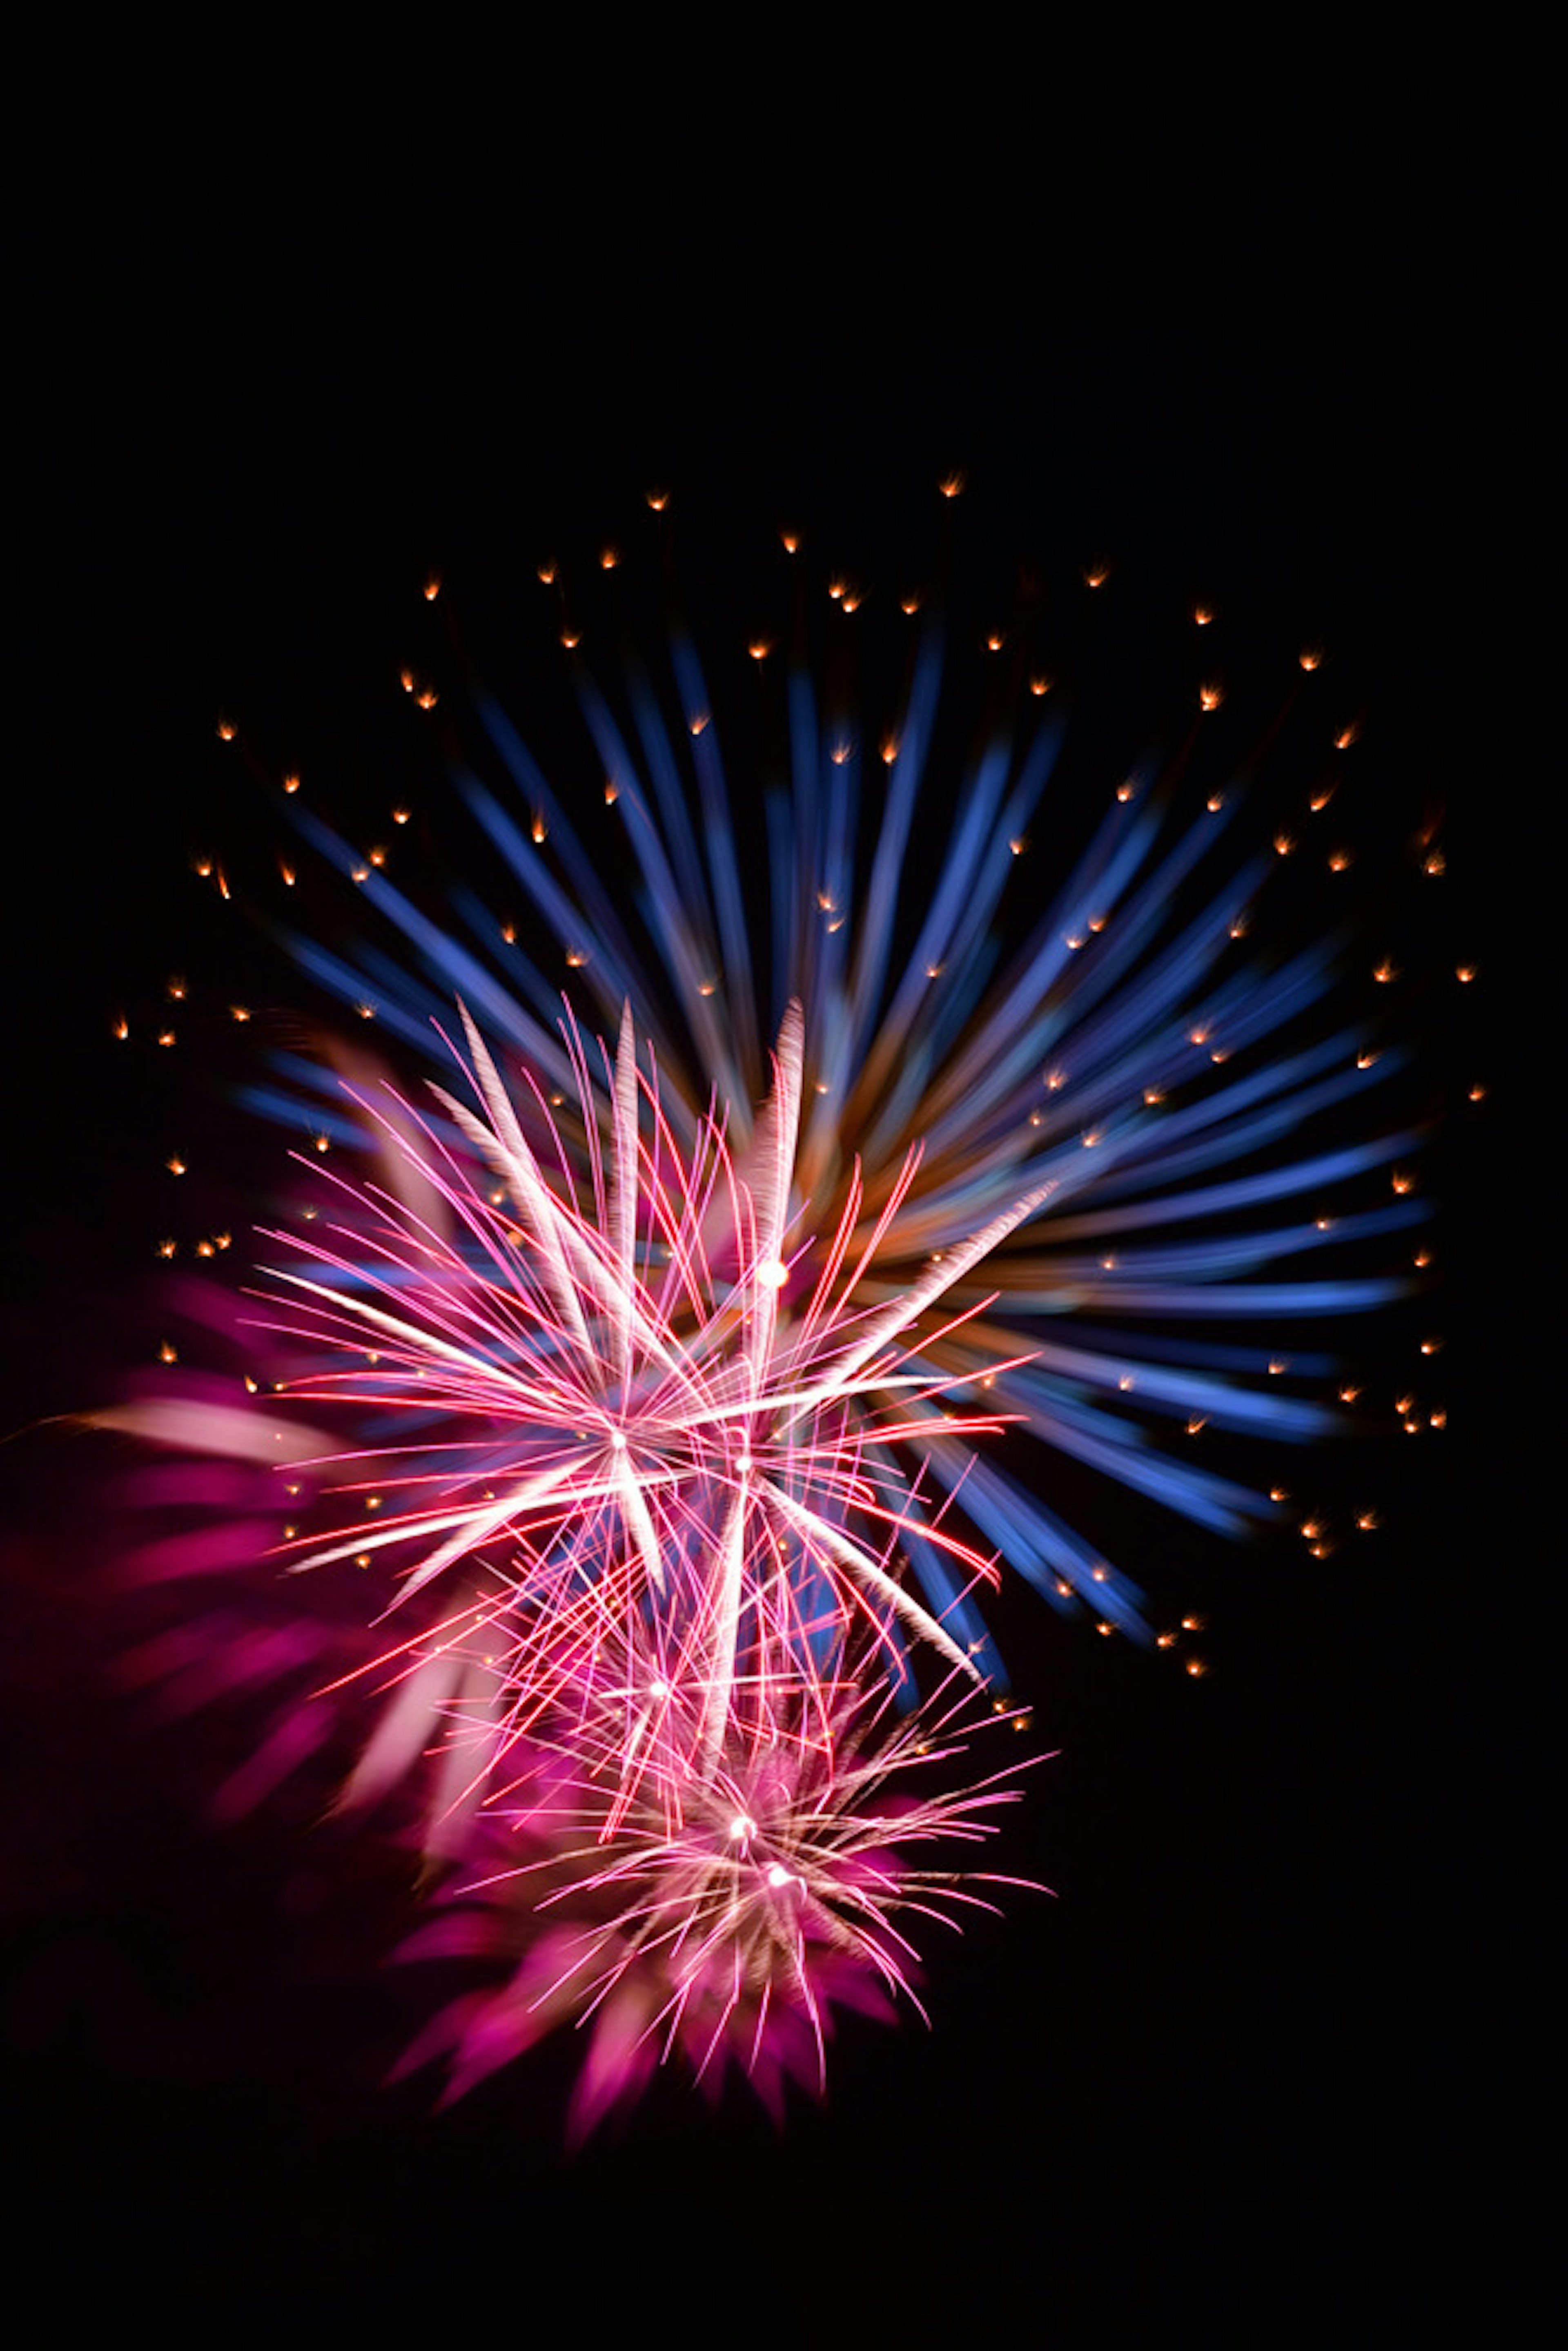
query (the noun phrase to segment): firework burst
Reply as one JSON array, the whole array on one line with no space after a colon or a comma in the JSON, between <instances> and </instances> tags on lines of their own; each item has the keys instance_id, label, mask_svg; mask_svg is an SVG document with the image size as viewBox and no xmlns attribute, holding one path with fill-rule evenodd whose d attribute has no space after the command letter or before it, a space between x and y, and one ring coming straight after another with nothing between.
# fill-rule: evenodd
<instances>
[{"instance_id":1,"label":"firework burst","mask_svg":"<svg viewBox=\"0 0 1568 2351\"><path fill-rule=\"evenodd\" d=\"M100 1417L186 1457L157 1490L220 1521L141 1554L150 1576L273 1567L277 1617L197 1676L193 1699L236 1680L310 1686L316 1708L287 1705L228 1810L289 1769L329 1696L345 1725L372 1701L340 1802L403 1803L451 1904L415 1948L484 1955L506 1980L445 2011L416 2054L447 2053L461 2088L564 2021L591 2028L578 2118L590 2123L677 2049L710 2085L736 2060L776 2099L786 2078L821 2083L831 2011L916 1997L910 1926L986 1899L925 1851L988 1835L1009 1774L952 1790L969 1726L1006 1685L976 1599L1004 1565L1106 1629L1148 1637L1140 1589L986 1441L1009 1430L1213 1531L1235 1535L1270 1510L1268 1496L1182 1446L1199 1428L1298 1443L1333 1425L1304 1325L1377 1305L1403 1286L1345 1256L1419 1213L1397 1176L1416 1135L1365 1105L1396 1061L1335 1009L1335 946L1258 951L1253 920L1268 870L1292 843L1223 857L1239 779L1209 785L1185 824L1174 817L1197 743L1115 778L1084 843L1016 921L1009 896L1063 749L1057 720L985 718L951 792L936 791L944 632L922 618L875 768L799 653L787 664L781 772L747 857L702 663L678 625L663 680L631 667L617 699L570 640L573 692L633 878L630 917L580 820L492 695L469 679L485 755L454 770L496 886L522 895L529 940L471 890L441 924L287 782L287 819L402 945L291 943L308 975L426 1062L417 1086L356 1053L340 1084L286 1053L252 1105L353 1149L350 1173L311 1167L310 1205L266 1232L272 1259L243 1312L253 1396L194 1384ZM221 1525L223 1500L286 1462L287 1521L265 1542Z\"/></svg>"},{"instance_id":2,"label":"firework burst","mask_svg":"<svg viewBox=\"0 0 1568 2351\"><path fill-rule=\"evenodd\" d=\"M468 672L480 742L454 764L454 791L482 833L490 892L458 891L444 927L296 792L282 801L290 822L402 943L399 951L291 942L313 978L423 1053L460 995L497 1047L534 1072L538 1102L580 1092L580 1059L556 1024L561 989L612 1032L631 1002L657 1068L667 1130L689 1143L718 1103L733 1163L752 1179L779 1113L764 1041L793 1023L792 1158L768 1175L798 1241L790 1273L808 1285L832 1248L856 1270L852 1308L894 1307L946 1261L946 1321L923 1333L919 1367L948 1394L982 1387L988 1406L1072 1464L1227 1538L1267 1521L1274 1508L1257 1482L1193 1457L1195 1432L1291 1445L1321 1439L1339 1418L1321 1393L1333 1360L1312 1332L1401 1295L1373 1253L1423 1212L1401 1177L1420 1134L1378 1105L1399 1062L1364 1010L1343 1011L1343 936L1271 946L1260 905L1299 843L1291 828L1237 855L1229 831L1285 712L1198 786L1198 739L1222 697L1207 684L1174 752L1112 773L1082 846L1039 887L1034 837L1072 831L1051 804L1069 731L1046 694L988 708L967 751L943 737L943 681L952 661L940 618L912 611L904 684L875 721L812 673L800 612L776 731L746 756L773 784L745 838L712 689L694 640L676 619L663 674L631 662L618 682L597 674L577 624L564 625L570 695L599 776L617 862L636 878L624 902L605 886L606 849L588 835L589 789L569 802L494 694ZM1149 1637L1140 1583L1045 1499L1051 1472L977 1461L933 1402L910 1402L926 1478L961 1506L975 1533L1056 1606ZM915 1535L908 1557L928 1605L1000 1677L982 1617L940 1550ZM1304 790L1309 823L1330 804L1354 729L1337 729ZM292 1123L316 1112L311 1075L291 1068L261 1104ZM574 1120L550 1154L591 1157L590 1122ZM1293 670L1292 702L1322 666L1314 651ZM780 664L760 638L749 649L762 671ZM521 921L495 911L504 894L522 902Z\"/></svg>"},{"instance_id":3,"label":"firework burst","mask_svg":"<svg viewBox=\"0 0 1568 2351\"><path fill-rule=\"evenodd\" d=\"M990 1573L988 1559L949 1531L894 1464L942 1384L903 1343L912 1322L1038 1203L1028 1195L882 1307L852 1309L864 1265L846 1267L847 1215L809 1292L790 1304L789 1199L799 1104L800 1019L789 1017L780 1039L764 1142L741 1176L711 1120L683 1159L649 1080L639 1081L629 1015L598 1100L575 1034L583 1131L612 1148L592 1153L591 1215L549 1184L490 1054L464 1016L475 1111L443 1092L444 1129L394 1093L359 1105L402 1177L396 1188L328 1177L329 1217L273 1240L291 1251L250 1322L308 1365L271 1384L274 1397L376 1433L347 1451L293 1435L289 1467L312 1479L333 1531L295 1532L280 1548L291 1573L391 1567L386 1647L357 1671L392 1677L396 1694L348 1787L350 1802L379 1795L440 1737L451 1758L437 1782L430 1834L444 1840L542 1714L559 1721L570 1691L594 1705L635 1622L653 1656L663 1694L698 1692L687 1769L713 1771L737 1721L773 1728L786 1687L837 1667L848 1643L880 1654L882 1677L905 1678L900 1639L912 1636L976 1682L981 1671L892 1564L898 1546L918 1537L969 1583ZM120 1426L219 1454L267 1448L267 1436L233 1408L186 1398L118 1416ZM622 1749L626 1801L643 1780L657 1740L628 1717ZM997 1429L995 1415L947 1412L943 1423L953 1442Z\"/></svg>"},{"instance_id":4,"label":"firework burst","mask_svg":"<svg viewBox=\"0 0 1568 2351\"><path fill-rule=\"evenodd\" d=\"M505 1972L498 1986L455 1998L409 2053L404 2070L443 2058L455 2096L562 2023L591 2032L572 2117L579 2132L643 2087L654 2066L678 2050L711 2093L732 2064L747 2074L777 2116L788 2081L821 2090L835 2008L891 2020L901 2000L923 2013L914 1928L996 1907L988 1888L1025 1882L955 1865L955 1855L996 1834L995 1813L1019 1795L1019 1765L943 1787L976 1734L996 1729L997 1714L949 1691L911 1716L890 1719L887 1695L873 1703L863 1679L770 1675L765 1721L733 1721L721 1751L695 1771L673 1704L660 1705L653 1762L631 1805L622 1798L627 1692L607 1693L598 1710L574 1709L564 1742L532 1737L475 1840L482 1874L451 1885L444 1912L405 1948L408 1959L478 1959Z\"/></svg>"}]
</instances>

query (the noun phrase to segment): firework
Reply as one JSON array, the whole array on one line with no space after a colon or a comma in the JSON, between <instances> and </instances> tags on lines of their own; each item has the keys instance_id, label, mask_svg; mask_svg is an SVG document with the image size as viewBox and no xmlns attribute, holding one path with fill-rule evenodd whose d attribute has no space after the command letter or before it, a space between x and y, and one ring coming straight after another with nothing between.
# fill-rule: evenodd
<instances>
[{"instance_id":1,"label":"firework","mask_svg":"<svg viewBox=\"0 0 1568 2351\"><path fill-rule=\"evenodd\" d=\"M914 1928L996 1907L989 1888L1025 1882L955 1865L955 1855L995 1835L994 1813L1018 1796L1019 1765L945 1786L976 1732L996 1729L997 1715L950 1695L893 1722L861 1678L781 1675L769 1673L766 1723L732 1721L721 1750L695 1771L665 1683L633 1667L625 1687L602 1689L597 1710L574 1707L564 1740L536 1731L515 1757L507 1792L486 1816L468 1858L476 1874L451 1881L443 1913L407 1945L405 1958L481 1960L495 1981L453 2001L409 2053L402 2071L444 2059L454 2097L563 2023L589 2028L573 2120L580 2133L642 2088L656 2064L678 2051L712 2094L735 2065L779 2116L787 2082L821 2091L835 2009L891 2020L900 2001L924 2013ZM662 1693L650 1766L631 1804L615 1791L623 1778L631 1685Z\"/></svg>"},{"instance_id":2,"label":"firework","mask_svg":"<svg viewBox=\"0 0 1568 2351\"><path fill-rule=\"evenodd\" d=\"M1417 1138L1363 1103L1395 1063L1335 1011L1333 946L1259 952L1252 918L1275 848L1228 860L1220 845L1239 790L1217 786L1178 823L1180 755L1109 783L1089 838L1016 923L1009 895L1063 748L1056 720L985 721L951 790L936 782L945 642L922 620L873 791L856 730L821 701L803 657L788 665L785 753L759 837L743 841L702 664L679 629L662 681L631 671L617 700L573 646L571 681L633 885L623 904L574 809L482 684L471 692L486 757L454 771L495 886L522 894L531 946L466 887L441 923L287 783L287 818L402 946L293 939L298 963L413 1058L417 1081L340 1050L340 1081L287 1053L252 1105L350 1148L347 1174L304 1151L308 1204L265 1229L269 1260L240 1317L253 1394L194 1384L101 1417L181 1455L154 1493L206 1520L140 1555L145 1577L269 1570L272 1615L225 1644L176 1628L137 1663L204 1701L232 1682L277 1682L287 1694L260 1757L225 1793L229 1811L265 1790L331 1724L355 1742L340 1802L402 1804L449 1906L414 1948L485 1957L504 1979L444 2012L414 2055L446 2053L461 2088L564 2021L590 2027L577 2116L589 2124L677 2049L710 2085L736 2060L776 2104L787 2078L821 2084L831 2011L916 1998L911 1924L984 1901L945 1854L989 1833L1010 1774L953 1787L953 1769L1006 1682L976 1601L1005 1565L1104 1629L1149 1635L1138 1585L1042 1497L1050 1475L989 1443L1009 1431L1219 1533L1238 1534L1271 1507L1251 1485L1181 1453L1198 1427L1297 1443L1332 1425L1301 1324L1379 1304L1402 1285L1344 1257L1418 1213L1406 1196L1366 1196ZM282 1462L290 1504L276 1527L236 1510ZM939 859L915 856L933 799L947 830Z\"/></svg>"},{"instance_id":3,"label":"firework","mask_svg":"<svg viewBox=\"0 0 1568 2351\"><path fill-rule=\"evenodd\" d=\"M609 684L570 631L570 684L632 887L620 902L602 880L603 857L495 695L470 681L482 740L453 781L482 836L491 893L457 892L457 921L444 928L297 794L283 802L291 823L402 943L402 954L293 942L310 975L402 1041L426 1052L455 997L552 1098L579 1092L577 1060L555 1020L562 991L612 1032L630 1002L659 1071L664 1118L688 1139L719 1102L733 1160L747 1175L775 1110L764 1041L799 1022L789 1219L804 1228L793 1278L810 1282L832 1247L858 1271L849 1305L875 1310L914 1294L946 1260L947 1316L910 1366L949 1393L974 1391L1040 1445L1218 1535L1240 1536L1274 1513L1259 1483L1193 1458L1192 1432L1291 1445L1322 1438L1340 1417L1318 1393L1333 1362L1310 1332L1387 1302L1406 1286L1354 1255L1423 1215L1398 1178L1420 1135L1377 1105L1399 1064L1363 1010L1342 1011L1343 938L1271 949L1259 903L1295 841L1285 831L1239 856L1227 846L1253 754L1180 803L1214 688L1173 756L1108 775L1081 852L1024 893L1031 836L1055 825L1051 791L1068 731L1042 696L984 719L955 777L936 773L946 647L940 620L914 614L906 677L890 714L874 726L826 697L802 651L789 659L780 737L761 755L774 785L747 862L708 678L692 637L676 625L663 676L639 668ZM1139 1583L1048 1503L1051 1472L977 1461L931 1399L909 1404L925 1477L960 1506L973 1531L1056 1606L1149 1637ZM916 1531L907 1553L926 1603L998 1678L1004 1670L962 1579ZM297 1123L310 1078L295 1069L265 1105ZM553 1156L591 1152L585 1123L547 1137ZM521 922L491 911L502 891L522 900ZM1307 807L1321 813L1334 786L1316 778Z\"/></svg>"},{"instance_id":4,"label":"firework","mask_svg":"<svg viewBox=\"0 0 1568 2351\"><path fill-rule=\"evenodd\" d=\"M889 1564L895 1547L917 1534L969 1582L988 1573L987 1558L940 1527L910 1482L865 1460L921 1433L910 1412L940 1388L901 1343L913 1321L1038 1203L1028 1195L884 1308L851 1311L859 1270L845 1270L842 1227L810 1294L790 1308L788 1208L799 1100L800 1019L785 1021L766 1144L741 1177L715 1123L701 1127L689 1161L670 1136L653 1084L639 1081L629 1016L598 1102L578 1045L583 1131L598 1138L601 1108L613 1149L594 1161L592 1216L550 1188L484 1041L464 1018L476 1112L445 1094L446 1134L399 1097L361 1106L408 1176L401 1194L329 1178L335 1216L281 1241L294 1255L252 1322L311 1364L273 1384L275 1395L393 1435L347 1451L288 1447L338 1524L288 1539L282 1553L293 1574L396 1563L382 1618L392 1639L374 1667L396 1671L399 1696L350 1788L379 1792L395 1757L410 1763L449 1708L465 1725L468 1800L508 1764L512 1742L543 1711L559 1719L568 1687L595 1698L633 1622L643 1626L662 1688L701 1691L688 1767L715 1769L743 1703L750 1724L773 1720L778 1659L790 1680L832 1667L861 1632L897 1663L896 1635L912 1635L977 1682L980 1670ZM232 1451L246 1425L186 1405L165 1408L166 1434ZM653 1742L629 1727L622 1761L630 1792L645 1773ZM995 1416L950 1414L954 1438L995 1429ZM415 1637L401 1630L423 1600L435 1614ZM500 1206L481 1187L500 1176Z\"/></svg>"}]
</instances>

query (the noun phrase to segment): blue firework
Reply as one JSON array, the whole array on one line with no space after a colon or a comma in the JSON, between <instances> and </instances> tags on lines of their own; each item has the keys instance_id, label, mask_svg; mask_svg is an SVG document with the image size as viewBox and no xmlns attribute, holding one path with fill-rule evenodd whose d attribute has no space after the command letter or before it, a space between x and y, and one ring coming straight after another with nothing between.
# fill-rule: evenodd
<instances>
[{"instance_id":1,"label":"blue firework","mask_svg":"<svg viewBox=\"0 0 1568 2351\"><path fill-rule=\"evenodd\" d=\"M1286 839L1235 849L1232 821L1249 801L1242 772L1194 786L1193 746L1214 695L1205 692L1169 755L1063 785L1072 729L1025 672L1010 709L994 697L957 745L950 705L972 702L971 663L936 615L915 611L894 694L857 705L814 664L800 615L787 653L757 643L713 659L677 616L655 654L601 662L594 638L562 632L577 742L534 747L528 722L463 663L469 739L450 759L449 790L474 823L473 863L441 907L293 792L282 803L304 841L353 883L376 928L346 949L292 935L291 950L314 980L444 1076L437 1039L457 998L504 1067L531 1071L539 1099L518 1114L578 1181L595 1153L575 1025L613 1035L631 1005L677 1144L717 1115L737 1167L764 1145L771 1047L793 1004L800 1007L801 1105L789 1202L790 1301L807 1291L831 1243L862 1268L850 1308L873 1316L988 1231L1002 1236L904 1340L901 1373L928 1390L903 1407L895 1447L867 1423L857 1437L870 1471L916 1484L931 1529L953 1515L1055 1604L1147 1638L1143 1593L1124 1568L1053 1504L1051 1452L1223 1536L1238 1536L1273 1510L1266 1492L1190 1441L1197 1429L1295 1445L1331 1428L1330 1355L1311 1335L1397 1295L1381 1243L1420 1213L1397 1173L1420 1138L1380 1106L1397 1055L1380 1047L1364 1006L1346 1011L1342 938L1271 949L1258 909ZM943 1543L908 1524L898 1564L988 1679L1002 1677L970 1589ZM285 1055L255 1106L350 1140L356 1131L326 1072ZM955 1397L1028 1433L1001 1458L980 1458L953 1427ZM735 743L723 719L743 667L758 679ZM854 626L841 583L832 624Z\"/></svg>"}]
</instances>

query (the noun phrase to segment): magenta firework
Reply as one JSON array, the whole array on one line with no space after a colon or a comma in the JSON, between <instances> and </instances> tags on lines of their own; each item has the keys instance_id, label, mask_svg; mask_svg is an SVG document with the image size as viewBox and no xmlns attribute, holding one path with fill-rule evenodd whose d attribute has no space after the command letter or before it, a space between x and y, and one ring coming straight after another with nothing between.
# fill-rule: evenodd
<instances>
[{"instance_id":1,"label":"magenta firework","mask_svg":"<svg viewBox=\"0 0 1568 2351\"><path fill-rule=\"evenodd\" d=\"M1238 742L1218 777L1197 755L1219 692L1201 678L1169 751L1058 782L1072 731L1028 665L952 724L943 678L968 660L936 610L909 598L895 683L857 718L836 655L812 664L804 559L788 539L789 651L760 636L717 657L755 673L750 720L732 742L695 635L674 616L658 656L604 666L574 622L560 631L578 741L545 750L453 647L472 741L449 744L439 790L471 826L472 860L442 897L395 852L359 844L296 775L277 781L290 832L354 891L352 921L290 938L298 967L385 1042L277 1051L249 1105L301 1134L292 1207L257 1221L256 1272L199 1379L182 1365L105 1419L161 1448L156 1499L183 1521L140 1549L141 1574L224 1590L220 1617L161 1635L142 1670L188 1673L193 1698L267 1687L275 1716L221 1805L248 1802L313 1749L349 1743L340 1804L414 1823L441 1907L411 1948L471 1958L486 1980L439 2017L413 2058L445 2053L460 2089L565 2022L591 2022L577 2119L588 2125L675 2052L710 2085L737 2064L776 2105L787 2078L821 2084L832 2010L919 2001L915 1928L986 1906L996 1876L959 1865L1018 1790L1018 1768L963 1760L1016 1709L980 1604L1012 1572L1104 1631L1153 1637L1139 1578L1053 1499L1056 1462L1227 1536L1269 1516L1270 1492L1235 1468L1238 1437L1269 1457L1332 1426L1332 1353L1310 1337L1399 1293L1388 1238L1411 1220L1411 1128L1378 1108L1391 1067L1329 937L1269 932L1270 874L1297 846L1293 817L1249 852L1225 849L1258 747ZM1317 656L1290 662L1263 737L1316 726L1301 813L1321 817L1350 732L1301 701ZM852 628L858 598L839 580L824 599L836 629Z\"/></svg>"}]
</instances>

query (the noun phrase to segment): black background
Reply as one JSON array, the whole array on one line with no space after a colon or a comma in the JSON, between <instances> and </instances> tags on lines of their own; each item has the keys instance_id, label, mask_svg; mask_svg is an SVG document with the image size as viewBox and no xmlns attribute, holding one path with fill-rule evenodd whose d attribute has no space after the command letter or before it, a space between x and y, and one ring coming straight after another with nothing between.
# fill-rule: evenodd
<instances>
[{"instance_id":1,"label":"black background","mask_svg":"<svg viewBox=\"0 0 1568 2351\"><path fill-rule=\"evenodd\" d=\"M16 1537L6 1580L8 2217L62 2319L153 2316L173 2340L566 2327L587 2342L680 2325L700 2339L1380 2346L1510 2336L1531 2199L1510 2120L1542 2063L1528 2014L1529 1678L1544 1583L1529 1373L1543 1352L1542 1172L1531 1144L1551 742L1537 690L1552 662L1547 119L1530 100L1437 91L1000 86L948 92L522 105L503 128L455 115L307 127L293 110L60 144L18 205L16 570L5 824L10 1222L5 1461ZM1297 1552L1173 1561L1223 1598L1207 1682L1014 1614L1050 1763L1012 1858L1057 1889L937 1956L933 2032L845 2032L825 2107L800 2106L783 2137L737 2096L716 2117L675 2078L574 2162L559 2151L570 2052L549 2051L434 2119L428 2084L376 2085L420 2001L376 1964L403 1902L402 1884L281 1808L220 1840L193 1828L181 1739L148 1753L118 1716L92 1586L94 1440L50 1418L99 1402L139 1322L165 1130L108 1036L110 1017L204 936L189 852L225 813L211 741L220 708L277 717L380 671L426 564L482 592L625 526L652 479L720 517L802 513L870 573L951 464L967 465L975 559L1112 551L1174 580L1239 581L1290 629L1326 629L1352 670L1399 805L1445 804L1448 873L1430 952L1480 966L1471 998L1438 987L1419 1017L1432 1092L1457 1107L1437 1151L1448 1432L1376 1468L1385 1522L1375 1546L1314 1572ZM1473 1064L1489 1102L1458 1115Z\"/></svg>"}]
</instances>

